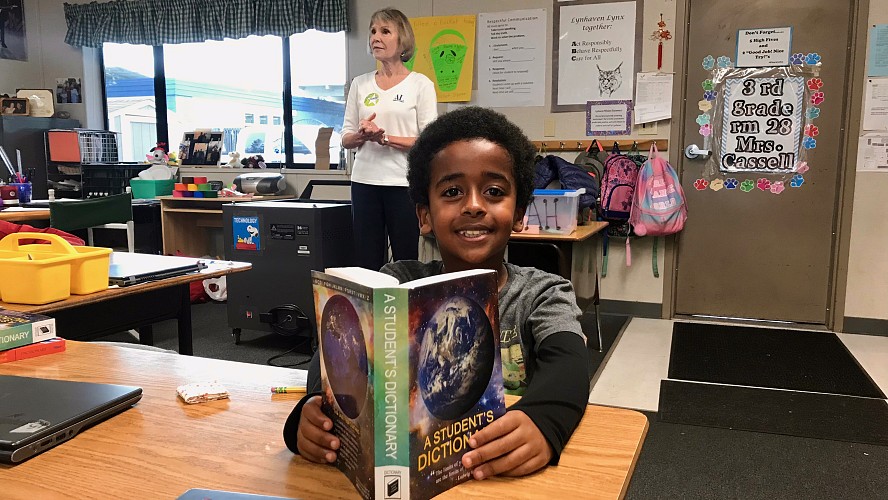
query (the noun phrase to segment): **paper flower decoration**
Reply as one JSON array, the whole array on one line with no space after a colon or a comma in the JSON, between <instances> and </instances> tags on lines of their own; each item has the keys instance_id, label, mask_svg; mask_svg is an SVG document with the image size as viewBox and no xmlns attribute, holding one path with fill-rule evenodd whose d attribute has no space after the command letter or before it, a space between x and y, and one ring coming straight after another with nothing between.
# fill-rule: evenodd
<instances>
[{"instance_id":1,"label":"paper flower decoration","mask_svg":"<svg viewBox=\"0 0 888 500\"><path fill-rule=\"evenodd\" d=\"M802 174L806 173L809 169L807 162L803 161L798 163L796 170L797 173Z\"/></svg>"},{"instance_id":2,"label":"paper flower decoration","mask_svg":"<svg viewBox=\"0 0 888 500\"><path fill-rule=\"evenodd\" d=\"M703 59L702 63L702 67L707 71L712 70L715 64L715 60L712 55L708 55Z\"/></svg>"},{"instance_id":3,"label":"paper flower decoration","mask_svg":"<svg viewBox=\"0 0 888 500\"><path fill-rule=\"evenodd\" d=\"M739 184L738 180L735 178L729 178L725 179L724 184L725 188L729 190L733 190L737 188Z\"/></svg>"},{"instance_id":4,"label":"paper flower decoration","mask_svg":"<svg viewBox=\"0 0 888 500\"><path fill-rule=\"evenodd\" d=\"M820 114L820 109L816 107L809 107L806 111L806 115L807 119L812 120L818 118Z\"/></svg>"},{"instance_id":5,"label":"paper flower decoration","mask_svg":"<svg viewBox=\"0 0 888 500\"><path fill-rule=\"evenodd\" d=\"M703 125L710 123L710 117L708 114L704 113L699 115L698 116L695 120L697 124L702 126Z\"/></svg>"},{"instance_id":6,"label":"paper flower decoration","mask_svg":"<svg viewBox=\"0 0 888 500\"><path fill-rule=\"evenodd\" d=\"M805 63L809 65L814 65L821 61L821 56L817 53L810 53L805 56Z\"/></svg>"},{"instance_id":7,"label":"paper flower decoration","mask_svg":"<svg viewBox=\"0 0 888 500\"><path fill-rule=\"evenodd\" d=\"M709 187L714 191L718 191L724 188L724 182L721 178L717 178L712 180Z\"/></svg>"},{"instance_id":8,"label":"paper flower decoration","mask_svg":"<svg viewBox=\"0 0 888 500\"><path fill-rule=\"evenodd\" d=\"M769 179L763 178L759 178L756 183L756 185L759 189L763 191L767 191L769 190L771 186L771 182Z\"/></svg>"},{"instance_id":9,"label":"paper flower decoration","mask_svg":"<svg viewBox=\"0 0 888 500\"><path fill-rule=\"evenodd\" d=\"M797 53L792 55L790 59L790 63L796 65L800 65L804 63L805 58L804 54L800 53Z\"/></svg>"},{"instance_id":10,"label":"paper flower decoration","mask_svg":"<svg viewBox=\"0 0 888 500\"><path fill-rule=\"evenodd\" d=\"M816 148L816 141L814 138L810 137L805 137L803 141L803 146L807 149L812 149Z\"/></svg>"},{"instance_id":11,"label":"paper flower decoration","mask_svg":"<svg viewBox=\"0 0 888 500\"><path fill-rule=\"evenodd\" d=\"M709 101L705 99L698 101L698 108L700 111L705 113L712 109L712 103Z\"/></svg>"},{"instance_id":12,"label":"paper flower decoration","mask_svg":"<svg viewBox=\"0 0 888 500\"><path fill-rule=\"evenodd\" d=\"M770 188L770 192L777 195L781 194L785 189L785 187L783 181L776 181L771 184Z\"/></svg>"},{"instance_id":13,"label":"paper flower decoration","mask_svg":"<svg viewBox=\"0 0 888 500\"><path fill-rule=\"evenodd\" d=\"M712 131L711 126L710 124L705 124L700 127L699 132L701 136L706 137L710 136Z\"/></svg>"},{"instance_id":14,"label":"paper flower decoration","mask_svg":"<svg viewBox=\"0 0 888 500\"><path fill-rule=\"evenodd\" d=\"M713 83L711 79L707 79L702 82L702 88L705 90L712 90L713 88Z\"/></svg>"},{"instance_id":15,"label":"paper flower decoration","mask_svg":"<svg viewBox=\"0 0 888 500\"><path fill-rule=\"evenodd\" d=\"M794 188L796 188L800 187L805 183L804 178L801 174L797 174L792 177L792 178L790 182L790 186Z\"/></svg>"},{"instance_id":16,"label":"paper flower decoration","mask_svg":"<svg viewBox=\"0 0 888 500\"><path fill-rule=\"evenodd\" d=\"M704 99L708 101L714 101L716 97L716 92L712 90L706 90L704 93Z\"/></svg>"},{"instance_id":17,"label":"paper flower decoration","mask_svg":"<svg viewBox=\"0 0 888 500\"><path fill-rule=\"evenodd\" d=\"M706 189L709 184L708 180L701 178L695 179L694 186L696 189L701 191Z\"/></svg>"},{"instance_id":18,"label":"paper flower decoration","mask_svg":"<svg viewBox=\"0 0 888 500\"><path fill-rule=\"evenodd\" d=\"M733 64L728 56L720 56L717 60L717 64L719 68L728 68L733 66Z\"/></svg>"},{"instance_id":19,"label":"paper flower decoration","mask_svg":"<svg viewBox=\"0 0 888 500\"><path fill-rule=\"evenodd\" d=\"M825 96L824 97L824 92L818 91L819 92L814 92L811 96L810 101L812 104L816 106L821 104L824 100Z\"/></svg>"},{"instance_id":20,"label":"paper flower decoration","mask_svg":"<svg viewBox=\"0 0 888 500\"><path fill-rule=\"evenodd\" d=\"M750 179L746 179L741 183L740 187L741 191L746 192L750 192L755 187L755 183Z\"/></svg>"},{"instance_id":21,"label":"paper flower decoration","mask_svg":"<svg viewBox=\"0 0 888 500\"><path fill-rule=\"evenodd\" d=\"M823 84L822 79L818 78L812 78L807 81L807 85L808 87L811 91L815 91L820 90L823 86Z\"/></svg>"}]
</instances>

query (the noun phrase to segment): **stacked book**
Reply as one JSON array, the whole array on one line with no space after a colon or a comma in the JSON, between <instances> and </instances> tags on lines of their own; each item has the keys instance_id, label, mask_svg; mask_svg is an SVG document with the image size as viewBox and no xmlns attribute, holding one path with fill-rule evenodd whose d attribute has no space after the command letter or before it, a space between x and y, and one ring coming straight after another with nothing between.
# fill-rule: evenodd
<instances>
[{"instance_id":1,"label":"stacked book","mask_svg":"<svg viewBox=\"0 0 888 500\"><path fill-rule=\"evenodd\" d=\"M63 351L65 350L65 343L64 339L56 337L55 319L43 315L0 309L0 363L15 361Z\"/></svg>"}]
</instances>

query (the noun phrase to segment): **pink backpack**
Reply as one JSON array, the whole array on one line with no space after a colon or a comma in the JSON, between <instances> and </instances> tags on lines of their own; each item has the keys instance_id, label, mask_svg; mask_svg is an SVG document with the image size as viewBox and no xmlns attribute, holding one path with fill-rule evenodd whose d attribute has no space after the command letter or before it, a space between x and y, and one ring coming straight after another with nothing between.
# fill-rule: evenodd
<instances>
[{"instance_id":1,"label":"pink backpack","mask_svg":"<svg viewBox=\"0 0 888 500\"><path fill-rule=\"evenodd\" d=\"M654 236L653 249L653 272L655 277L659 277L657 266L657 237L678 233L683 229L687 216L685 197L678 175L668 162L659 156L657 146L653 143L647 161L643 164L639 172L629 220L635 234L639 236ZM627 239L627 265L631 265L631 252Z\"/></svg>"},{"instance_id":2,"label":"pink backpack","mask_svg":"<svg viewBox=\"0 0 888 500\"><path fill-rule=\"evenodd\" d=\"M639 172L633 199L631 213L629 220L636 235L641 236L663 236L677 233L683 229L687 216L687 212L683 190L676 172L667 162L659 156L656 145L652 145L648 159L642 166Z\"/></svg>"}]
</instances>

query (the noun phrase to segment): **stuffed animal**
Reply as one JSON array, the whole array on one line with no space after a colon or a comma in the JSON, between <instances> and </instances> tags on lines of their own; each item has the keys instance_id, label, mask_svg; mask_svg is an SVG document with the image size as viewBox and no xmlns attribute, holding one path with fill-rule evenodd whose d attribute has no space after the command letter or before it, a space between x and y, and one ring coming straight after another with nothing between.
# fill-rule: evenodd
<instances>
[{"instance_id":1,"label":"stuffed animal","mask_svg":"<svg viewBox=\"0 0 888 500\"><path fill-rule=\"evenodd\" d=\"M228 162L225 166L234 168L238 168L241 164L240 159L240 153L234 151L229 154L230 158Z\"/></svg>"},{"instance_id":2,"label":"stuffed animal","mask_svg":"<svg viewBox=\"0 0 888 500\"><path fill-rule=\"evenodd\" d=\"M166 144L162 142L158 142L156 146L150 150L150 151L146 156L147 161L153 165L167 165L169 161L169 157L166 152Z\"/></svg>"},{"instance_id":3,"label":"stuffed animal","mask_svg":"<svg viewBox=\"0 0 888 500\"><path fill-rule=\"evenodd\" d=\"M242 159L241 163L244 167L249 168L263 169L266 168L266 165L262 156L263 155L256 155L246 158Z\"/></svg>"}]
</instances>

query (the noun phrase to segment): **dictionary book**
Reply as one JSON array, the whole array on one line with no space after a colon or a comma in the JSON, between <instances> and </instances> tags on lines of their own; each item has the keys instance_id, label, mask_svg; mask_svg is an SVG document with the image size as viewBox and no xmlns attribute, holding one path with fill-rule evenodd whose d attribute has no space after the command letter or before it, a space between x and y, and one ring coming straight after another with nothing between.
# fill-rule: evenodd
<instances>
[{"instance_id":1,"label":"dictionary book","mask_svg":"<svg viewBox=\"0 0 888 500\"><path fill-rule=\"evenodd\" d=\"M364 498L426 500L472 477L460 460L470 448L469 437L505 413L499 331L497 278L495 271L475 270L443 274L401 284L392 276L359 268L334 268L312 273L321 365L322 409L334 422L333 432L341 441L336 464Z\"/></svg>"},{"instance_id":2,"label":"dictionary book","mask_svg":"<svg viewBox=\"0 0 888 500\"><path fill-rule=\"evenodd\" d=\"M27 313L4 309L0 309L0 351L2 351L43 341L56 336L55 319L38 314Z\"/></svg>"}]
</instances>

